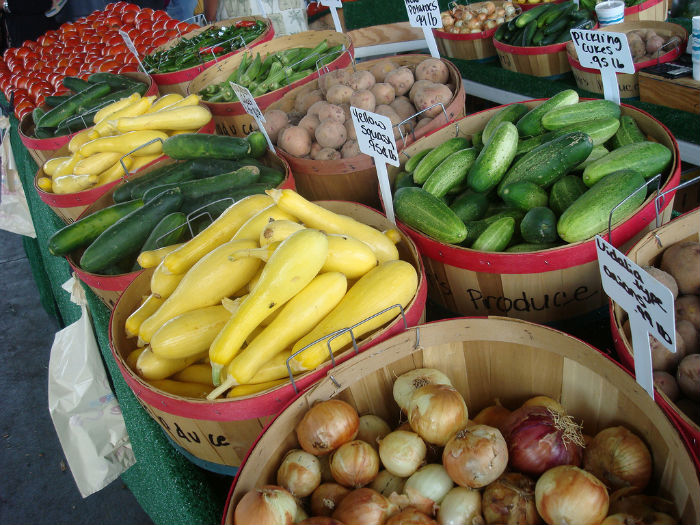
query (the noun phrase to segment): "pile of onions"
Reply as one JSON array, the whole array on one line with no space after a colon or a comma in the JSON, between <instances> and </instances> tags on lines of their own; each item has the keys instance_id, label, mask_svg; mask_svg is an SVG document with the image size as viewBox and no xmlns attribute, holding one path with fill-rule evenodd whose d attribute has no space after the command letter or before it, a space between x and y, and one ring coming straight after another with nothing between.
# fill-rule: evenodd
<instances>
[{"instance_id":1,"label":"pile of onions","mask_svg":"<svg viewBox=\"0 0 700 525\"><path fill-rule=\"evenodd\" d=\"M374 448L366 442L359 440L353 440L340 446L332 455L330 461L330 468L333 478L340 484L344 486L358 488L372 482L379 472L379 467L380 463L378 454Z\"/></svg>"},{"instance_id":2,"label":"pile of onions","mask_svg":"<svg viewBox=\"0 0 700 525\"><path fill-rule=\"evenodd\" d=\"M483 515L487 523L516 523L526 525L536 525L541 523L541 519L538 514L535 503L535 482L523 474L513 472L503 474L500 478L486 487L483 494L482 507Z\"/></svg>"},{"instance_id":3,"label":"pile of onions","mask_svg":"<svg viewBox=\"0 0 700 525\"><path fill-rule=\"evenodd\" d=\"M501 405L497 399L496 404L483 409L472 419L472 423L486 425L499 429L503 434L505 426L505 422L512 412Z\"/></svg>"},{"instance_id":4,"label":"pile of onions","mask_svg":"<svg viewBox=\"0 0 700 525\"><path fill-rule=\"evenodd\" d=\"M497 479L506 469L508 462L508 452L506 442L498 429L484 425L472 425L456 433L447 443L444 449L442 458L443 464L451 479L460 486L472 488L479 488L487 485Z\"/></svg>"},{"instance_id":5,"label":"pile of onions","mask_svg":"<svg viewBox=\"0 0 700 525\"><path fill-rule=\"evenodd\" d=\"M277 472L277 483L284 488L297 497L304 497L309 495L318 487L321 482L321 468L319 460L313 455L300 449L295 449L288 452L282 462Z\"/></svg>"},{"instance_id":6,"label":"pile of onions","mask_svg":"<svg viewBox=\"0 0 700 525\"><path fill-rule=\"evenodd\" d=\"M291 493L281 487L272 485L266 485L261 488L252 490L245 494L234 510L234 525L259 525L264 523L291 524L297 521L298 507L296 501Z\"/></svg>"},{"instance_id":7,"label":"pile of onions","mask_svg":"<svg viewBox=\"0 0 700 525\"><path fill-rule=\"evenodd\" d=\"M413 507L409 507L391 516L386 522L386 525L439 525L436 521L426 514Z\"/></svg>"},{"instance_id":8,"label":"pile of onions","mask_svg":"<svg viewBox=\"0 0 700 525\"><path fill-rule=\"evenodd\" d=\"M313 516L331 516L341 500L350 492L350 490L336 483L323 483L316 488L311 495L310 504L310 509Z\"/></svg>"},{"instance_id":9,"label":"pile of onions","mask_svg":"<svg viewBox=\"0 0 700 525\"><path fill-rule=\"evenodd\" d=\"M479 491L463 487L454 487L446 494L441 503L438 512L438 520L441 525L454 525L473 524L484 523L481 517L482 509L482 498ZM487 523L495 523L492 520Z\"/></svg>"},{"instance_id":10,"label":"pile of onions","mask_svg":"<svg viewBox=\"0 0 700 525\"><path fill-rule=\"evenodd\" d=\"M408 412L408 406L412 395L415 390L429 384L442 384L452 386L451 382L447 376L439 370L428 368L419 368L407 372L401 375L394 381L393 390L393 398L404 413Z\"/></svg>"},{"instance_id":11,"label":"pile of onions","mask_svg":"<svg viewBox=\"0 0 700 525\"><path fill-rule=\"evenodd\" d=\"M363 441L365 441L377 449L379 441L391 432L391 428L384 420L377 416L370 414L364 415L359 418L359 427L356 438Z\"/></svg>"},{"instance_id":12,"label":"pile of onions","mask_svg":"<svg viewBox=\"0 0 700 525\"><path fill-rule=\"evenodd\" d=\"M381 470L371 485L370 487L388 498L393 494L399 494L403 493L405 483L406 479L392 474L387 470Z\"/></svg>"},{"instance_id":13,"label":"pile of onions","mask_svg":"<svg viewBox=\"0 0 700 525\"><path fill-rule=\"evenodd\" d=\"M549 524L600 524L607 516L609 504L609 497L605 485L593 475L573 465L561 465L545 472L537 481L535 491L536 508L541 517Z\"/></svg>"},{"instance_id":14,"label":"pile of onions","mask_svg":"<svg viewBox=\"0 0 700 525\"><path fill-rule=\"evenodd\" d=\"M407 497L410 504L422 512L432 515L437 507L454 485L446 470L442 465L436 464L428 464L420 469L407 480L404 486L404 492Z\"/></svg>"},{"instance_id":15,"label":"pile of onions","mask_svg":"<svg viewBox=\"0 0 700 525\"><path fill-rule=\"evenodd\" d=\"M407 477L414 473L424 462L426 454L426 445L422 438L416 433L406 431L398 430L388 434L386 437L379 442L379 455L382 463L388 472L399 477Z\"/></svg>"},{"instance_id":16,"label":"pile of onions","mask_svg":"<svg viewBox=\"0 0 700 525\"><path fill-rule=\"evenodd\" d=\"M468 419L468 411L462 395L455 389L449 385L431 384L415 390L411 397L407 410L408 420L412 430L429 443L437 445L444 446L455 433L466 426Z\"/></svg>"},{"instance_id":17,"label":"pile of onions","mask_svg":"<svg viewBox=\"0 0 700 525\"><path fill-rule=\"evenodd\" d=\"M319 402L308 411L297 425L296 434L300 445L304 451L317 456L328 454L343 444L354 439L358 433L359 425L359 416L355 408L342 400L332 399L327 401Z\"/></svg>"},{"instance_id":18,"label":"pile of onions","mask_svg":"<svg viewBox=\"0 0 700 525\"><path fill-rule=\"evenodd\" d=\"M352 491L341 500L332 517L347 525L370 525L374 524L381 525L392 515L398 510L388 499L374 490L364 487Z\"/></svg>"}]
</instances>

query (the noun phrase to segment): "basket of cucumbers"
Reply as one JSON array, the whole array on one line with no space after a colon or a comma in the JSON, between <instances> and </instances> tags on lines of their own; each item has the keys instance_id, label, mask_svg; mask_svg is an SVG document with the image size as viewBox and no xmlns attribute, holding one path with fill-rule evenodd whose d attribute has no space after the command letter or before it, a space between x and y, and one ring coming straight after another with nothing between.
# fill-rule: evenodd
<instances>
[{"instance_id":1,"label":"basket of cucumbers","mask_svg":"<svg viewBox=\"0 0 700 525\"><path fill-rule=\"evenodd\" d=\"M508 70L540 77L558 78L568 73L571 69L567 59L566 42L571 40L570 29L593 29L596 23L593 13L585 9L581 9L572 0L558 4L550 3L540 5L522 13L507 23L500 26L494 34L493 41L502 67Z\"/></svg>"}]
</instances>

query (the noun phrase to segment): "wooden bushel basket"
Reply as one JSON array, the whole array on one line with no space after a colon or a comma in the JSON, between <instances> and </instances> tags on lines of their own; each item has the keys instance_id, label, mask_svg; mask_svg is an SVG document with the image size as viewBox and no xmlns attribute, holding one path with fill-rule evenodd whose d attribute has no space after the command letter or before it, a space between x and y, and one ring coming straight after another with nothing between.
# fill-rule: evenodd
<instances>
[{"instance_id":1,"label":"wooden bushel basket","mask_svg":"<svg viewBox=\"0 0 700 525\"><path fill-rule=\"evenodd\" d=\"M568 73L571 69L567 59L566 43L561 43L542 46L515 46L503 43L493 38L493 43L497 52L500 63L503 68L512 71L529 75L554 79L559 78Z\"/></svg>"},{"instance_id":2,"label":"wooden bushel basket","mask_svg":"<svg viewBox=\"0 0 700 525\"><path fill-rule=\"evenodd\" d=\"M296 394L294 387L288 382L255 395L235 398L224 398L211 401L173 396L151 386L129 369L124 359L136 346L136 339L127 339L124 330L125 320L140 303L143 295L149 292L150 270L139 275L119 299L110 319L109 335L112 353L126 381L149 414L161 427L174 444L196 458L200 466L232 475L264 427ZM423 267L415 245L401 232L402 239L397 246L401 259L410 262L418 273L418 290L404 310L406 326L414 326L423 320L427 289ZM394 226L379 212L355 203L326 201L316 203L335 212L350 216L381 230ZM359 352L363 352L374 345L404 330L404 319L399 315L393 322L358 341ZM295 383L300 392L326 375L332 367L329 361L314 370L295 377ZM342 363L354 354L352 348L335 355L336 364Z\"/></svg>"},{"instance_id":3,"label":"wooden bushel basket","mask_svg":"<svg viewBox=\"0 0 700 525\"><path fill-rule=\"evenodd\" d=\"M268 54L299 47L314 47L326 39L329 48L341 44L345 46L345 51L323 69L330 70L339 69L350 65L354 56L354 50L352 41L347 35L333 31L308 31L291 35L278 37L271 41L257 46L254 51L264 57ZM254 119L247 114L240 102L208 102L203 100L213 114L218 134L244 137L257 128ZM189 84L187 90L189 94L198 93L207 86L225 81L228 77L241 63L242 55L238 54L222 61L198 75ZM313 73L298 81L255 98L258 107L263 111L271 104L296 87L300 86L318 78L318 71Z\"/></svg>"},{"instance_id":4,"label":"wooden bushel basket","mask_svg":"<svg viewBox=\"0 0 700 525\"><path fill-rule=\"evenodd\" d=\"M625 23L631 21L656 21L663 22L667 19L668 13L668 0L647 0L639 4L624 8L624 17Z\"/></svg>"},{"instance_id":5,"label":"wooden bushel basket","mask_svg":"<svg viewBox=\"0 0 700 525\"><path fill-rule=\"evenodd\" d=\"M342 399L355 407L360 415L375 414L394 427L399 423L400 410L393 400L392 387L397 376L415 368L426 367L439 369L449 377L453 385L463 396L471 416L498 399L509 409L514 409L534 395L546 395L560 401L568 413L583 421L583 433L593 435L607 426L624 425L643 439L652 453L653 465L651 491L672 501L683 524L700 524L700 486L696 471L679 435L660 409L626 372L590 346L573 337L550 328L521 321L495 317L454 319L416 327L398 335L353 358L335 369L331 375L293 400L265 430L241 466L232 486L222 522L232 524L235 507L246 492L266 484L276 484L276 472L286 451L299 447L294 428L314 402L335 398Z\"/></svg>"},{"instance_id":6,"label":"wooden bushel basket","mask_svg":"<svg viewBox=\"0 0 700 525\"><path fill-rule=\"evenodd\" d=\"M378 182L373 160L369 155L362 154L351 158L326 161L295 157L278 148L279 154L285 158L294 172L299 193L309 200L344 200L357 202L380 209L378 194ZM449 121L462 117L465 113L465 92L459 71L450 61L443 59L450 73L450 85L454 93L452 99L444 108ZM369 70L379 62L390 60L401 66L407 66L413 70L422 61L430 57L426 55L399 55L357 63L354 67L359 71ZM269 109L279 109L289 114L293 112L297 97L318 88L318 79L289 92L277 102L270 104ZM444 113L440 112L432 121L417 132L406 136L405 141L400 138L395 139L399 150L407 144L443 126L446 122Z\"/></svg>"},{"instance_id":7,"label":"wooden bushel basket","mask_svg":"<svg viewBox=\"0 0 700 525\"><path fill-rule=\"evenodd\" d=\"M605 307L607 299L602 289L594 240L588 240L542 251L522 253L494 252L481 252L454 245L440 243L413 229L405 227L417 245L423 257L430 287L430 298L448 310L461 315L504 315L534 322L547 323L575 318ZM623 114L632 115L644 133L668 147L673 155L670 167L663 174L661 191L675 188L680 177L680 158L677 143L667 128L646 113L630 106L622 105ZM425 149L442 143L456 135L468 137L481 130L492 115L501 108L497 107L468 116L408 146L401 154L402 166L407 158ZM622 246L643 233L656 216L653 197L649 197L632 215L612 228L612 241L615 246ZM667 220L672 210L673 192L667 195L663 213ZM390 177L395 176L401 168L388 166ZM527 101L529 108L538 105L543 101Z\"/></svg>"},{"instance_id":8,"label":"wooden bushel basket","mask_svg":"<svg viewBox=\"0 0 700 525\"><path fill-rule=\"evenodd\" d=\"M160 87L162 94L175 93L186 96L188 83L204 70L225 59L247 48L251 48L261 43L269 41L274 37L275 33L271 20L260 16L247 16L219 21L187 33L171 40L155 49L154 53L172 48L183 39L189 39L203 32L212 27L225 27L233 25L241 21L264 21L267 25L267 29L258 37L246 46L189 68L169 73L152 73L153 77Z\"/></svg>"},{"instance_id":9,"label":"wooden bushel basket","mask_svg":"<svg viewBox=\"0 0 700 525\"><path fill-rule=\"evenodd\" d=\"M658 264L663 251L673 244L684 241L700 242L700 208L679 217L648 233L630 249L627 255L632 261L641 266ZM688 438L695 451L697 465L700 470L700 426L674 404L661 390L655 389L655 399L672 420L676 421L681 430ZM626 312L618 305L610 301L610 313L611 329L616 350L620 361L627 369L634 371L634 362L632 344L624 331L623 326L627 318Z\"/></svg>"},{"instance_id":10,"label":"wooden bushel basket","mask_svg":"<svg viewBox=\"0 0 700 525\"><path fill-rule=\"evenodd\" d=\"M67 147L73 136L80 132L62 136L43 139L39 139L32 136L34 132L34 124L31 111L21 121L19 127L19 134L22 142L36 163L40 167L48 160L55 157L71 155ZM159 95L159 87L152 77L141 72L126 72L120 74L148 84L147 90L144 96ZM47 111L51 108L43 104L41 108Z\"/></svg>"}]
</instances>

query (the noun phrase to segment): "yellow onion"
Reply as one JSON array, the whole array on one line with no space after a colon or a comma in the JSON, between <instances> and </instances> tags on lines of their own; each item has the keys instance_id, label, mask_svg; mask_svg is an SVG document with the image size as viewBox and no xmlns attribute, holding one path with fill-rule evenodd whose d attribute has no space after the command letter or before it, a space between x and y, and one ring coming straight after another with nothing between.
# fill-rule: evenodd
<instances>
[{"instance_id":1,"label":"yellow onion","mask_svg":"<svg viewBox=\"0 0 700 525\"><path fill-rule=\"evenodd\" d=\"M522 404L522 406L543 406L551 409L561 414L566 414L566 411L562 405L557 401L550 397L541 395L529 399Z\"/></svg>"},{"instance_id":2,"label":"yellow onion","mask_svg":"<svg viewBox=\"0 0 700 525\"><path fill-rule=\"evenodd\" d=\"M330 482L334 482L330 469L330 455L324 455L322 456L317 456L319 460L321 473L321 482L324 483Z\"/></svg>"},{"instance_id":3,"label":"yellow onion","mask_svg":"<svg viewBox=\"0 0 700 525\"><path fill-rule=\"evenodd\" d=\"M647 485L650 479L652 471L652 464L651 455L646 445L638 436L621 425L604 429L597 434L589 445L584 451L583 464L584 468L596 476L613 490L630 486L643 490Z\"/></svg>"},{"instance_id":4,"label":"yellow onion","mask_svg":"<svg viewBox=\"0 0 700 525\"><path fill-rule=\"evenodd\" d=\"M379 455L383 465L390 473L400 477L407 477L414 473L424 462L426 455L426 445L422 438L416 433L407 431L398 430L390 433L379 442Z\"/></svg>"},{"instance_id":5,"label":"yellow onion","mask_svg":"<svg viewBox=\"0 0 700 525\"><path fill-rule=\"evenodd\" d=\"M297 497L305 497L312 493L318 486L321 482L321 469L319 460L313 455L298 449L293 449L286 454L277 472L277 484L286 489Z\"/></svg>"},{"instance_id":6,"label":"yellow onion","mask_svg":"<svg viewBox=\"0 0 700 525\"><path fill-rule=\"evenodd\" d=\"M426 514L412 507L407 507L407 508L393 515L386 521L386 525L438 525L436 521Z\"/></svg>"},{"instance_id":7,"label":"yellow onion","mask_svg":"<svg viewBox=\"0 0 700 525\"><path fill-rule=\"evenodd\" d=\"M350 490L336 483L323 483L316 488L311 495L310 504L310 509L313 516L331 516L338 504L350 491Z\"/></svg>"},{"instance_id":8,"label":"yellow onion","mask_svg":"<svg viewBox=\"0 0 700 525\"><path fill-rule=\"evenodd\" d=\"M535 505L535 481L522 474L513 472L504 474L497 480L486 487L483 494L482 505L483 516L487 524L520 525L537 525L542 523Z\"/></svg>"},{"instance_id":9,"label":"yellow onion","mask_svg":"<svg viewBox=\"0 0 700 525\"><path fill-rule=\"evenodd\" d=\"M370 415L364 415L359 418L359 428L356 438L366 442L373 446L376 450L379 440L383 438L392 431L387 423L381 418L377 416L369 414Z\"/></svg>"},{"instance_id":10,"label":"yellow onion","mask_svg":"<svg viewBox=\"0 0 700 525\"><path fill-rule=\"evenodd\" d=\"M438 464L428 464L421 468L408 479L404 486L404 493L408 498L410 505L414 506L420 511L430 515L435 513L436 508L454 485L448 474L443 466Z\"/></svg>"},{"instance_id":11,"label":"yellow onion","mask_svg":"<svg viewBox=\"0 0 700 525\"><path fill-rule=\"evenodd\" d=\"M496 404L482 409L472 420L474 424L482 424L497 428L503 433L504 423L510 414L512 412L501 405L497 399Z\"/></svg>"},{"instance_id":12,"label":"yellow onion","mask_svg":"<svg viewBox=\"0 0 700 525\"><path fill-rule=\"evenodd\" d=\"M394 381L393 390L393 395L394 399L403 412L407 412L411 397L414 391L423 386L430 384L443 384L451 386L451 382L447 376L438 370L427 368L419 368L407 372L401 375Z\"/></svg>"},{"instance_id":13,"label":"yellow onion","mask_svg":"<svg viewBox=\"0 0 700 525\"><path fill-rule=\"evenodd\" d=\"M440 505L437 516L440 525L477 525L484 522L481 515L482 500L481 495L478 490L462 487L453 487L443 499Z\"/></svg>"},{"instance_id":14,"label":"yellow onion","mask_svg":"<svg viewBox=\"0 0 700 525\"><path fill-rule=\"evenodd\" d=\"M508 450L505 440L498 429L485 425L473 425L459 431L448 441L443 451L442 462L451 479L457 484L464 487L475 488L484 487L498 478L506 469L508 462Z\"/></svg>"},{"instance_id":15,"label":"yellow onion","mask_svg":"<svg viewBox=\"0 0 700 525\"><path fill-rule=\"evenodd\" d=\"M298 509L296 501L290 492L281 487L272 485L266 485L261 488L252 490L245 494L236 507L234 514L234 525L259 525L264 523L274 525L289 525L295 522L298 514Z\"/></svg>"},{"instance_id":16,"label":"yellow onion","mask_svg":"<svg viewBox=\"0 0 700 525\"><path fill-rule=\"evenodd\" d=\"M402 495L406 479L392 474L387 470L381 470L373 481L370 487L386 497L390 497L393 493Z\"/></svg>"},{"instance_id":17,"label":"yellow onion","mask_svg":"<svg viewBox=\"0 0 700 525\"><path fill-rule=\"evenodd\" d=\"M346 402L334 399L316 403L303 417L296 427L297 438L302 449L314 455L324 455L330 453L341 445L356 438L359 426L359 417L356 410Z\"/></svg>"},{"instance_id":18,"label":"yellow onion","mask_svg":"<svg viewBox=\"0 0 700 525\"><path fill-rule=\"evenodd\" d=\"M593 475L584 470L572 465L561 465L546 471L537 481L535 489L536 510L548 525L575 525L579 524L594 525L599 525L607 515L609 504L609 497L605 485Z\"/></svg>"},{"instance_id":19,"label":"yellow onion","mask_svg":"<svg viewBox=\"0 0 700 525\"><path fill-rule=\"evenodd\" d=\"M339 483L344 486L358 488L369 483L374 480L378 473L380 464L379 457L376 450L372 446L365 442L360 440L354 440L340 446L332 455L330 459L330 467L333 478Z\"/></svg>"},{"instance_id":20,"label":"yellow onion","mask_svg":"<svg viewBox=\"0 0 700 525\"><path fill-rule=\"evenodd\" d=\"M453 434L466 426L468 421L468 412L466 404L461 394L451 386L439 384L429 384L414 391L408 406L408 418L411 429L429 443L441 446L445 445Z\"/></svg>"},{"instance_id":21,"label":"yellow onion","mask_svg":"<svg viewBox=\"0 0 700 525\"><path fill-rule=\"evenodd\" d=\"M674 503L672 501L659 497L640 494L638 489L634 487L627 487L613 492L610 496L610 502L609 513L614 514L623 513L638 516L642 516L656 512L674 515L676 511Z\"/></svg>"},{"instance_id":22,"label":"yellow onion","mask_svg":"<svg viewBox=\"0 0 700 525\"><path fill-rule=\"evenodd\" d=\"M603 520L600 525L675 525L679 523L677 519L665 513L654 512L641 517L636 515L623 513L613 514L610 515Z\"/></svg>"},{"instance_id":23,"label":"yellow onion","mask_svg":"<svg viewBox=\"0 0 700 525\"><path fill-rule=\"evenodd\" d=\"M386 498L374 490L364 487L352 491L344 498L343 498L331 517L349 525L383 525L389 517L398 511L398 508Z\"/></svg>"},{"instance_id":24,"label":"yellow onion","mask_svg":"<svg viewBox=\"0 0 700 525\"><path fill-rule=\"evenodd\" d=\"M344 525L343 523L331 517L327 516L313 516L305 519L301 521L297 522L296 521L297 525Z\"/></svg>"}]
</instances>

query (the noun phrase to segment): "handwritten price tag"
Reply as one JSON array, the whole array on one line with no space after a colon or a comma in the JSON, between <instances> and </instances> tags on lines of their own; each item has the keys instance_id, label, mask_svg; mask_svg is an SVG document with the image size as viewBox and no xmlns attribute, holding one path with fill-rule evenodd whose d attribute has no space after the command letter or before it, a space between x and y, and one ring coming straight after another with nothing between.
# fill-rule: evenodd
<instances>
[{"instance_id":1,"label":"handwritten price tag","mask_svg":"<svg viewBox=\"0 0 700 525\"><path fill-rule=\"evenodd\" d=\"M400 164L391 121L388 117L351 106L350 109L360 151L374 158L382 199L387 217L390 221L395 222L391 189L386 168L386 162L396 167Z\"/></svg>"},{"instance_id":2,"label":"handwritten price tag","mask_svg":"<svg viewBox=\"0 0 700 525\"><path fill-rule=\"evenodd\" d=\"M626 35L622 33L576 29L572 29L571 34L580 62L583 67L600 70L605 99L620 104L619 88L616 73L635 74L634 64L629 47Z\"/></svg>"},{"instance_id":3,"label":"handwritten price tag","mask_svg":"<svg viewBox=\"0 0 700 525\"><path fill-rule=\"evenodd\" d=\"M268 143L268 146L273 153L275 149L268 134L263 125L265 119L263 114L252 95L248 89L232 82L229 82L230 85L244 109L255 120L259 130L264 134Z\"/></svg>"},{"instance_id":4,"label":"handwritten price tag","mask_svg":"<svg viewBox=\"0 0 700 525\"><path fill-rule=\"evenodd\" d=\"M595 236L596 246L603 287L608 296L621 306L629 315L634 355L636 381L654 398L651 353L649 335L653 336L671 352L676 352L674 301L671 291L599 236Z\"/></svg>"},{"instance_id":5,"label":"handwritten price tag","mask_svg":"<svg viewBox=\"0 0 700 525\"><path fill-rule=\"evenodd\" d=\"M436 58L440 57L436 42L431 28L442 28L443 26L439 5L437 0L405 0L405 4L408 15L410 25L413 27L421 27L423 31L426 42L432 56Z\"/></svg>"},{"instance_id":6,"label":"handwritten price tag","mask_svg":"<svg viewBox=\"0 0 700 525\"><path fill-rule=\"evenodd\" d=\"M148 73L140 60L139 55L137 51L133 42L128 34L124 30L119 30L119 33L128 49L133 54L137 61L141 69L144 73L148 74Z\"/></svg>"},{"instance_id":7,"label":"handwritten price tag","mask_svg":"<svg viewBox=\"0 0 700 525\"><path fill-rule=\"evenodd\" d=\"M336 32L342 33L343 29L339 19L337 9L342 8L342 0L319 0L319 4L322 6L328 7L331 13L332 18Z\"/></svg>"}]
</instances>

